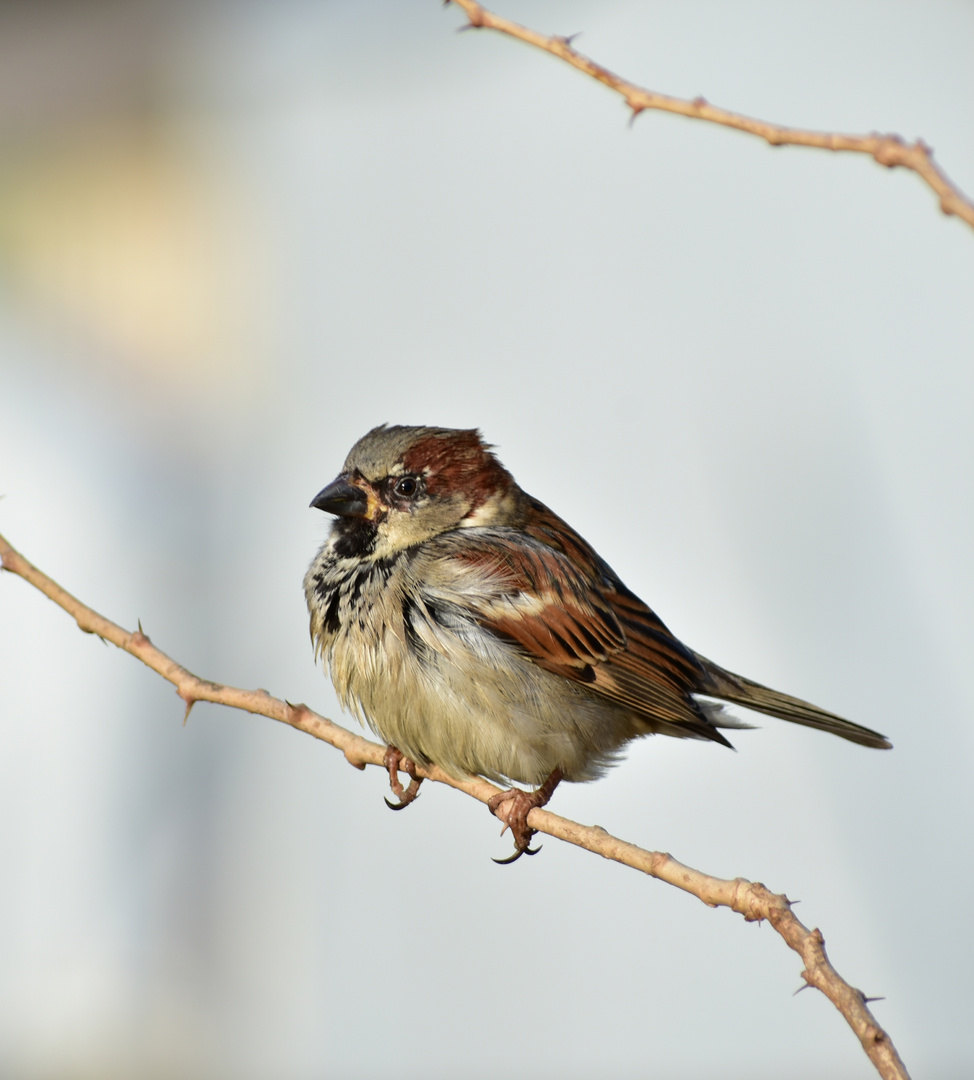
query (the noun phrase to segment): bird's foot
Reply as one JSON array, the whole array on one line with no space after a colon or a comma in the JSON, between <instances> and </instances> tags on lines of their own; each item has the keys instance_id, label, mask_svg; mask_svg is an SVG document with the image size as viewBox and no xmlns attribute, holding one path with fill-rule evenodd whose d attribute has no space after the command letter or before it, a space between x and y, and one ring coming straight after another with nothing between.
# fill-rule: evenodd
<instances>
[{"instance_id":1,"label":"bird's foot","mask_svg":"<svg viewBox=\"0 0 974 1080\"><path fill-rule=\"evenodd\" d=\"M410 759L404 756L396 747L389 745L386 750L383 763L389 774L391 789L399 801L394 803L387 798L383 799L389 808L396 811L403 809L416 799L423 777L417 776L415 763ZM399 779L398 774L401 770L410 776L408 787L404 788Z\"/></svg>"},{"instance_id":2,"label":"bird's foot","mask_svg":"<svg viewBox=\"0 0 974 1080\"><path fill-rule=\"evenodd\" d=\"M530 848L530 842L536 831L528 825L527 818L531 810L546 805L562 777L560 769L555 769L544 783L536 791L528 792L515 788L493 795L488 802L488 808L505 823L502 833L510 828L514 840L515 850L514 854L504 859L493 859L497 863L503 865L513 863L523 854L536 855L540 848Z\"/></svg>"}]
</instances>

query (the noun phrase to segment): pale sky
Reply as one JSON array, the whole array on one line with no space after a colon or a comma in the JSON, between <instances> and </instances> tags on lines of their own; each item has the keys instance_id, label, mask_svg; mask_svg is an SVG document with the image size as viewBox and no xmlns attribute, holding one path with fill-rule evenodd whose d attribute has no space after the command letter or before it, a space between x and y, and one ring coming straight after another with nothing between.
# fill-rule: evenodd
<instances>
[{"instance_id":1,"label":"pale sky","mask_svg":"<svg viewBox=\"0 0 974 1080\"><path fill-rule=\"evenodd\" d=\"M719 876L756 878L796 899L842 975L866 992L914 1076L968 1076L974 936L959 904L971 892L974 738L969 672L974 646L974 363L974 231L942 214L920 179L861 158L785 148L663 114L642 114L631 130L621 101L552 58L488 33L455 34L460 14L433 1L213 3L81 4L0 11L0 532L69 590L208 678L267 690L352 726L312 658L300 580L328 525L308 504L362 433L381 422L480 427L520 483L571 522L686 643L722 665L886 733L896 749L883 754L762 716L727 749L660 737L643 741L602 781L560 787L550 808ZM382 773L353 771L338 752L270 721L199 704L185 727L173 690L130 658L80 633L68 617L18 579L0 577L0 1071L5 1077L254 1078L485 1077L856 1078L876 1075L845 1022L820 994L799 994L801 963L772 931L548 838L539 857L497 868L510 843L482 805L432 784L406 813L388 813ZM577 33L577 48L645 86L800 127L922 136L960 187L974 193L974 8L968 3L506 2L495 10L548 32Z\"/></svg>"}]
</instances>

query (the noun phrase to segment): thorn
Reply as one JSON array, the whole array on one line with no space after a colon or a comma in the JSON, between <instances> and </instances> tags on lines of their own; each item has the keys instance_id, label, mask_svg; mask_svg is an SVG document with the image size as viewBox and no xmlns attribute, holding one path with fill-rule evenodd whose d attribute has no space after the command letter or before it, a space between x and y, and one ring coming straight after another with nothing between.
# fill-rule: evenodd
<instances>
[{"instance_id":1,"label":"thorn","mask_svg":"<svg viewBox=\"0 0 974 1080\"><path fill-rule=\"evenodd\" d=\"M140 617L137 621L138 629L139 634L144 636L144 633Z\"/></svg>"},{"instance_id":2,"label":"thorn","mask_svg":"<svg viewBox=\"0 0 974 1080\"><path fill-rule=\"evenodd\" d=\"M562 36L556 36L554 40L562 44L567 48L571 49L575 40L580 36L582 32L577 32L570 35Z\"/></svg>"},{"instance_id":3,"label":"thorn","mask_svg":"<svg viewBox=\"0 0 974 1080\"><path fill-rule=\"evenodd\" d=\"M309 708L303 703L293 703L286 699L284 699L287 706L291 714L290 718L293 722L299 720L302 714L310 713Z\"/></svg>"},{"instance_id":4,"label":"thorn","mask_svg":"<svg viewBox=\"0 0 974 1080\"><path fill-rule=\"evenodd\" d=\"M862 996L863 1004L869 1004L874 1002L886 1000L885 996L880 996L868 997L864 995Z\"/></svg>"},{"instance_id":5,"label":"thorn","mask_svg":"<svg viewBox=\"0 0 974 1080\"><path fill-rule=\"evenodd\" d=\"M177 694L184 701L186 706L183 719L183 725L185 728L192 708L198 699L194 697L190 693L177 690Z\"/></svg>"},{"instance_id":6,"label":"thorn","mask_svg":"<svg viewBox=\"0 0 974 1080\"><path fill-rule=\"evenodd\" d=\"M472 29L482 28L484 24L483 11L476 11L474 12L466 12L468 23L463 26L459 27L457 32L461 32Z\"/></svg>"},{"instance_id":7,"label":"thorn","mask_svg":"<svg viewBox=\"0 0 974 1080\"><path fill-rule=\"evenodd\" d=\"M807 982L794 991L793 996L797 996L801 992L811 988L811 984Z\"/></svg>"},{"instance_id":8,"label":"thorn","mask_svg":"<svg viewBox=\"0 0 974 1080\"><path fill-rule=\"evenodd\" d=\"M628 121L628 126L632 128L636 119L641 112L645 110L645 106L637 105L630 105L631 113L630 117Z\"/></svg>"}]
</instances>

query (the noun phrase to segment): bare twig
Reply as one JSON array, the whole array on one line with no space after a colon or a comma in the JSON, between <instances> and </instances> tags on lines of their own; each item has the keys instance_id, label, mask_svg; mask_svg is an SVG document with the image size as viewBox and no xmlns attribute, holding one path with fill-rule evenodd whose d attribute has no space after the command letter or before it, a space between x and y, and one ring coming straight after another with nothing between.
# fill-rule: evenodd
<instances>
[{"instance_id":1,"label":"bare twig","mask_svg":"<svg viewBox=\"0 0 974 1080\"><path fill-rule=\"evenodd\" d=\"M803 961L805 983L822 991L843 1014L884 1080L908 1080L908 1075L889 1037L869 1011L865 995L840 977L826 956L823 937L819 929L809 930L797 919L786 896L773 893L762 884L741 879L727 880L712 877L682 864L666 853L648 851L619 839L597 826L584 826L543 809L533 809L528 816L530 827L631 867L692 894L711 907L726 906L750 921L767 920ZM306 708L273 697L265 690L242 690L197 677L153 645L142 629L127 631L78 600L21 555L0 534L0 562L2 568L25 579L71 615L84 632L94 634L128 652L173 684L188 710L199 700L226 705L283 722L340 749L352 765L363 770L368 763L385 768L385 748L345 729ZM447 784L485 803L499 790L487 781L473 777L458 781L434 767L416 769L423 778Z\"/></svg>"},{"instance_id":2,"label":"bare twig","mask_svg":"<svg viewBox=\"0 0 974 1080\"><path fill-rule=\"evenodd\" d=\"M945 215L956 215L974 228L974 202L966 198L934 162L932 149L919 139L910 144L896 134L859 136L804 130L781 126L738 114L710 104L702 97L685 100L648 90L624 79L575 50L571 38L545 35L492 13L474 0L452 0L468 17L468 27L496 30L554 55L620 94L631 111L633 119L645 110L656 109L737 129L761 137L773 146L794 145L867 154L888 168L900 166L916 172L938 196L940 207Z\"/></svg>"}]
</instances>

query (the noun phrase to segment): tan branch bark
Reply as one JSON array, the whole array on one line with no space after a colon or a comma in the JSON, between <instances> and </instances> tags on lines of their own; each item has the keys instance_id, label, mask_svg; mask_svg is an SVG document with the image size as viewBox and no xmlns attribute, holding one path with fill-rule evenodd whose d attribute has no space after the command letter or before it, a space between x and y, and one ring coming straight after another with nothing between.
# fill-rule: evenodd
<instances>
[{"instance_id":1,"label":"tan branch bark","mask_svg":"<svg viewBox=\"0 0 974 1080\"><path fill-rule=\"evenodd\" d=\"M575 50L571 38L545 35L492 13L474 0L452 0L468 16L467 28L483 28L495 30L552 54L620 94L631 111L633 119L645 110L655 109L726 126L758 136L773 146L791 145L867 154L888 168L904 167L918 174L938 196L940 208L945 215L956 215L974 228L974 202L965 197L934 162L932 149L919 139L910 144L896 134L859 136L805 130L781 126L735 113L710 104L702 97L685 100L648 90L626 80Z\"/></svg>"},{"instance_id":2,"label":"tan branch bark","mask_svg":"<svg viewBox=\"0 0 974 1080\"><path fill-rule=\"evenodd\" d=\"M842 1013L884 1080L910 1080L890 1038L873 1017L862 992L843 980L828 960L821 931L808 929L797 919L786 896L741 878L726 880L713 877L682 864L667 853L648 851L615 837L599 826L585 826L545 810L533 809L527 819L533 828L635 869L691 893L710 907L726 906L750 921L767 920L802 960L804 982L822 991ZM71 615L82 631L94 634L128 652L173 684L186 706L186 715L197 700L227 705L285 723L339 748L352 765L363 770L367 764L383 766L385 748L349 731L302 706L275 698L264 690L244 690L201 679L158 649L141 629L129 632L79 601L21 555L0 534L0 561L2 568L23 578ZM485 803L499 790L487 781L473 777L458 782L435 767L417 770L424 778L449 785Z\"/></svg>"}]
</instances>

